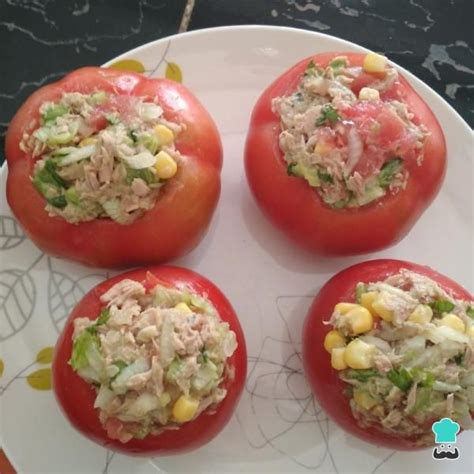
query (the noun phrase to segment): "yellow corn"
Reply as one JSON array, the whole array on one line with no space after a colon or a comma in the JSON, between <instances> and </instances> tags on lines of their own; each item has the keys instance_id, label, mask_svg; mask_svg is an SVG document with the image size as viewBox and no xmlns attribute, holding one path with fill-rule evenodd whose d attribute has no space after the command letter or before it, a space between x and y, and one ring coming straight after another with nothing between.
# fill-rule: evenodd
<instances>
[{"instance_id":1,"label":"yellow corn","mask_svg":"<svg viewBox=\"0 0 474 474\"><path fill-rule=\"evenodd\" d=\"M343 348L334 348L331 353L331 366L336 370L343 370L347 368L347 365L345 361L345 348L341 347Z\"/></svg>"},{"instance_id":2,"label":"yellow corn","mask_svg":"<svg viewBox=\"0 0 474 474\"><path fill-rule=\"evenodd\" d=\"M199 405L199 401L191 398L185 395L181 395L177 400L174 405L172 411L173 416L176 421L182 423L189 421L193 418L197 410Z\"/></svg>"},{"instance_id":3,"label":"yellow corn","mask_svg":"<svg viewBox=\"0 0 474 474\"><path fill-rule=\"evenodd\" d=\"M467 335L472 338L474 339L474 325L470 325L466 330Z\"/></svg>"},{"instance_id":4,"label":"yellow corn","mask_svg":"<svg viewBox=\"0 0 474 474\"><path fill-rule=\"evenodd\" d=\"M314 149L314 153L319 154L317 155L322 155L327 154L330 150L331 152L332 147L329 146L325 143L317 143Z\"/></svg>"},{"instance_id":5,"label":"yellow corn","mask_svg":"<svg viewBox=\"0 0 474 474\"><path fill-rule=\"evenodd\" d=\"M375 406L377 405L377 401L371 397L369 393L367 391L361 390L355 390L354 393L353 397L355 402L361 407L366 410L370 410Z\"/></svg>"},{"instance_id":6,"label":"yellow corn","mask_svg":"<svg viewBox=\"0 0 474 474\"><path fill-rule=\"evenodd\" d=\"M85 138L79 142L79 147L84 147L89 145L93 145L97 143L97 138L93 137L89 137Z\"/></svg>"},{"instance_id":7,"label":"yellow corn","mask_svg":"<svg viewBox=\"0 0 474 474\"><path fill-rule=\"evenodd\" d=\"M363 87L359 92L359 98L360 100L371 101L379 100L380 98L379 90L371 88L367 87Z\"/></svg>"},{"instance_id":8,"label":"yellow corn","mask_svg":"<svg viewBox=\"0 0 474 474\"><path fill-rule=\"evenodd\" d=\"M371 73L384 72L385 68L387 64L387 58L384 56L373 52L369 52L365 57L363 63L363 67L364 71Z\"/></svg>"},{"instance_id":9,"label":"yellow corn","mask_svg":"<svg viewBox=\"0 0 474 474\"><path fill-rule=\"evenodd\" d=\"M359 306L360 305L352 303L342 302L341 303L337 303L334 308L334 310L342 315L344 315L353 309L359 307Z\"/></svg>"},{"instance_id":10,"label":"yellow corn","mask_svg":"<svg viewBox=\"0 0 474 474\"><path fill-rule=\"evenodd\" d=\"M408 321L420 324L426 324L430 322L433 316L433 312L430 306L426 305L420 304L413 311L408 318Z\"/></svg>"},{"instance_id":11,"label":"yellow corn","mask_svg":"<svg viewBox=\"0 0 474 474\"><path fill-rule=\"evenodd\" d=\"M159 124L155 126L154 131L159 140L160 147L161 146L167 146L174 142L174 134L172 130L164 125Z\"/></svg>"},{"instance_id":12,"label":"yellow corn","mask_svg":"<svg viewBox=\"0 0 474 474\"><path fill-rule=\"evenodd\" d=\"M392 311L388 308L384 300L383 293L381 293L374 301L372 304L372 307L376 314L381 317L384 321L390 322L392 321L393 315Z\"/></svg>"},{"instance_id":13,"label":"yellow corn","mask_svg":"<svg viewBox=\"0 0 474 474\"><path fill-rule=\"evenodd\" d=\"M374 291L370 291L361 294L360 299L361 306L365 307L367 309L371 312L372 316L376 316L377 315L375 311L372 306L373 303L379 294L378 292Z\"/></svg>"},{"instance_id":14,"label":"yellow corn","mask_svg":"<svg viewBox=\"0 0 474 474\"><path fill-rule=\"evenodd\" d=\"M332 353L331 352L334 348L338 348L345 347L346 343L344 336L338 331L336 330L330 330L326 335L324 341L324 348L325 348L327 352Z\"/></svg>"},{"instance_id":15,"label":"yellow corn","mask_svg":"<svg viewBox=\"0 0 474 474\"><path fill-rule=\"evenodd\" d=\"M182 302L179 302L174 308L184 313L188 313L188 314L192 313L192 311L186 303Z\"/></svg>"},{"instance_id":16,"label":"yellow corn","mask_svg":"<svg viewBox=\"0 0 474 474\"><path fill-rule=\"evenodd\" d=\"M344 355L344 360L346 364L350 367L354 369L367 369L373 367L373 357L375 349L373 345L368 344L363 341L359 339L353 339L348 345L345 350Z\"/></svg>"},{"instance_id":17,"label":"yellow corn","mask_svg":"<svg viewBox=\"0 0 474 474\"><path fill-rule=\"evenodd\" d=\"M162 179L170 179L176 174L177 170L177 164L173 158L165 151L160 151L156 156L155 169L159 178Z\"/></svg>"},{"instance_id":18,"label":"yellow corn","mask_svg":"<svg viewBox=\"0 0 474 474\"><path fill-rule=\"evenodd\" d=\"M457 315L449 313L450 314L446 314L443 318L442 317L439 323L440 325L449 327L455 330L460 332L464 332L466 328L465 327L465 323Z\"/></svg>"},{"instance_id":19,"label":"yellow corn","mask_svg":"<svg viewBox=\"0 0 474 474\"><path fill-rule=\"evenodd\" d=\"M347 318L348 324L352 334L360 334L368 331L373 328L373 319L372 315L369 310L362 306L358 305L343 316Z\"/></svg>"}]
</instances>

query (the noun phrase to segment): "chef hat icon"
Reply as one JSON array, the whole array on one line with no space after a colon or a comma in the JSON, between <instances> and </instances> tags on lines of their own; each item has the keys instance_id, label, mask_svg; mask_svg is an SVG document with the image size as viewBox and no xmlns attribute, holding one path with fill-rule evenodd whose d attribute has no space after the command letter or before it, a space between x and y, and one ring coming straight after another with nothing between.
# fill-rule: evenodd
<instances>
[{"instance_id":1,"label":"chef hat icon","mask_svg":"<svg viewBox=\"0 0 474 474\"><path fill-rule=\"evenodd\" d=\"M432 426L432 430L435 435L435 443L456 443L456 436L460 429L460 425L449 418L444 418L439 421L435 422Z\"/></svg>"}]
</instances>

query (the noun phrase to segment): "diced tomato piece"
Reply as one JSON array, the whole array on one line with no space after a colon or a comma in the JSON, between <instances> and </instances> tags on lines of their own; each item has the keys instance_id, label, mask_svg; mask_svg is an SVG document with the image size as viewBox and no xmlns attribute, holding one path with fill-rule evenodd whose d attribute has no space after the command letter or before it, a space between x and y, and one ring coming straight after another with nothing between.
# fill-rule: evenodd
<instances>
[{"instance_id":1,"label":"diced tomato piece","mask_svg":"<svg viewBox=\"0 0 474 474\"><path fill-rule=\"evenodd\" d=\"M359 91L364 87L370 87L370 85L376 81L384 79L386 73L368 73L362 70L360 74L356 76L351 84L351 89L354 93L358 95Z\"/></svg>"}]
</instances>

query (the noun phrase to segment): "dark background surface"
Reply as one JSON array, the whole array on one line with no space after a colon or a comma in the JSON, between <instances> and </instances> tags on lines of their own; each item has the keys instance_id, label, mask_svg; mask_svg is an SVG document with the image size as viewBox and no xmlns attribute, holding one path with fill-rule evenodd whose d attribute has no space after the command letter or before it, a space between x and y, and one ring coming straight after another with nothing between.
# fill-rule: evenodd
<instances>
[{"instance_id":1,"label":"dark background surface","mask_svg":"<svg viewBox=\"0 0 474 474\"><path fill-rule=\"evenodd\" d=\"M474 87L474 36L472 32L472 19L474 15L474 2L467 0L215 0L55 0L0 0L0 63L2 67L0 94L0 150L3 150L3 138L10 119L18 107L33 90L60 77L72 69L86 65L99 65L119 54L147 42L178 32L187 3L195 3L190 22L184 25L189 30L232 24L265 24L289 26L313 30L344 38L371 49L385 52L395 61L412 72L442 95L464 118L470 125L474 127L474 101L472 92Z\"/></svg>"}]
</instances>

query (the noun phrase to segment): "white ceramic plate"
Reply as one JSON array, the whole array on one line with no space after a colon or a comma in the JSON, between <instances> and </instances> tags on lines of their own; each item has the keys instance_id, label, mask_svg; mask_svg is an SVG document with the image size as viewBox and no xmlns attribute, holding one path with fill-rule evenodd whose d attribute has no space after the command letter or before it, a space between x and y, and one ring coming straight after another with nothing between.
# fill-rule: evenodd
<instances>
[{"instance_id":1,"label":"white ceramic plate","mask_svg":"<svg viewBox=\"0 0 474 474\"><path fill-rule=\"evenodd\" d=\"M177 64L182 71L183 81L201 100L217 122L224 143L225 161L222 178L223 190L218 209L207 237L194 252L176 263L199 271L215 282L229 297L241 319L248 343L249 369L246 390L231 423L215 440L198 452L186 455L146 460L113 455L73 431L59 411L51 391L32 388L48 388L49 366L47 349L37 357L39 351L53 345L71 308L85 292L108 274L102 270L93 270L43 255L24 235L12 217L5 200L6 168L1 171L0 238L0 356L5 367L0 381L2 446L20 473L76 473L231 472L401 472L472 472L472 432L461 435L457 445L462 457L456 461L434 461L429 450L413 453L394 452L368 445L346 434L332 423L313 401L302 373L300 353L301 326L312 296L333 273L361 260L378 257L395 257L430 265L473 290L473 254L472 137L470 129L444 100L408 72L402 71L435 112L446 135L449 158L448 174L441 193L405 240L392 249L365 257L324 260L312 258L289 245L262 217L251 198L244 176L242 155L245 136L252 107L260 93L274 78L303 57L323 51L364 51L359 46L329 36L295 29L257 26L209 29L163 39L138 48L115 59L136 59L155 76L163 76L169 63ZM177 73L172 64L168 72Z\"/></svg>"}]
</instances>

